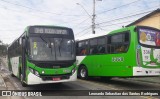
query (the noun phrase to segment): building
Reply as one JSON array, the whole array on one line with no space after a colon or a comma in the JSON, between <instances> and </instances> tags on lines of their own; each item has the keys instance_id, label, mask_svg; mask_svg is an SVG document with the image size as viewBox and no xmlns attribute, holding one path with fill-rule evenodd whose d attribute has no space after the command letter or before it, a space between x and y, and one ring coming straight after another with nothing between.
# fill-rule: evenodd
<instances>
[{"instance_id":1,"label":"building","mask_svg":"<svg viewBox=\"0 0 160 99\"><path fill-rule=\"evenodd\" d=\"M132 23L131 23L128 25L127 26L135 25L140 26L138 25L144 26L148 26L160 29L160 9L158 9L148 14L137 20Z\"/></svg>"}]
</instances>

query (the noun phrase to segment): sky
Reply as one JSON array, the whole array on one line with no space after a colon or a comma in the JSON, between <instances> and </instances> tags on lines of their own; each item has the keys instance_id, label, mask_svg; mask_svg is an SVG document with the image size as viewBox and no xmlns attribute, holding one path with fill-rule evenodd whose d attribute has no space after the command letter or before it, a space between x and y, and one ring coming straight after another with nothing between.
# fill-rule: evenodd
<instances>
[{"instance_id":1,"label":"sky","mask_svg":"<svg viewBox=\"0 0 160 99\"><path fill-rule=\"evenodd\" d=\"M92 23L91 19L93 12L93 0L0 0L0 34L0 40L2 40L4 44L9 44L11 43L23 33L25 28L28 26L33 25L52 25L63 26L68 27L73 29L76 39L78 38L85 37L92 35L92 31L91 27ZM143 16L159 8L160 8L160 0L94 0L96 1L95 12L96 15L95 20L96 27L95 32L96 30L96 35L106 34L113 30L121 28ZM131 16L129 17L126 16Z\"/></svg>"}]
</instances>

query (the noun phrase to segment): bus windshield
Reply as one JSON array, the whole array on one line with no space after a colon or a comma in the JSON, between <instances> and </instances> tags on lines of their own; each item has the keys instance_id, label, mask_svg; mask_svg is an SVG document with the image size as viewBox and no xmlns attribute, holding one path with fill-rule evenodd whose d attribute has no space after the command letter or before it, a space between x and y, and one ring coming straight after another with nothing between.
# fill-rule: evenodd
<instances>
[{"instance_id":1,"label":"bus windshield","mask_svg":"<svg viewBox=\"0 0 160 99\"><path fill-rule=\"evenodd\" d=\"M31 60L40 61L58 61L73 60L75 59L74 46L74 41L73 39L61 38L52 38L36 37L30 37L30 58Z\"/></svg>"},{"instance_id":2,"label":"bus windshield","mask_svg":"<svg viewBox=\"0 0 160 99\"><path fill-rule=\"evenodd\" d=\"M139 35L139 42L144 45L147 45L156 47L160 47L160 31L156 30L157 29L144 28L140 28L138 29Z\"/></svg>"}]
</instances>

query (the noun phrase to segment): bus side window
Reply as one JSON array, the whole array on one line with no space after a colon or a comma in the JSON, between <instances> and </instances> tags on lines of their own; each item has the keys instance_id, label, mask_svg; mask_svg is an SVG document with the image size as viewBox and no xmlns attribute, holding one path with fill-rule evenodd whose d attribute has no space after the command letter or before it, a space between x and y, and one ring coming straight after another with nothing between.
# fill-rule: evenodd
<instances>
[{"instance_id":1,"label":"bus side window","mask_svg":"<svg viewBox=\"0 0 160 99\"><path fill-rule=\"evenodd\" d=\"M105 37L101 37L99 38L98 39L98 47L97 45L98 49L98 54L106 53L105 52Z\"/></svg>"},{"instance_id":2,"label":"bus side window","mask_svg":"<svg viewBox=\"0 0 160 99\"><path fill-rule=\"evenodd\" d=\"M95 38L90 40L90 45L89 43L90 47L90 51L89 49L90 53L91 54L97 54L98 52L97 43L97 39Z\"/></svg>"},{"instance_id":3,"label":"bus side window","mask_svg":"<svg viewBox=\"0 0 160 99\"><path fill-rule=\"evenodd\" d=\"M87 41L78 42L77 49L77 55L84 55L88 54L88 41L86 40Z\"/></svg>"},{"instance_id":4,"label":"bus side window","mask_svg":"<svg viewBox=\"0 0 160 99\"><path fill-rule=\"evenodd\" d=\"M113 35L108 38L108 47L107 45L108 49L108 52L111 53L119 53L126 52L128 50L129 42L129 33L127 32L123 33L121 33Z\"/></svg>"}]
</instances>

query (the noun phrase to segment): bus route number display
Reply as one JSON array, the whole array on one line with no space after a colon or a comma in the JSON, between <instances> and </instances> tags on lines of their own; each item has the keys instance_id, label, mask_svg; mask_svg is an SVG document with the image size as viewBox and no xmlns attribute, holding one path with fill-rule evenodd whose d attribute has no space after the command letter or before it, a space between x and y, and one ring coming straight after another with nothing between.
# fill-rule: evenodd
<instances>
[{"instance_id":1,"label":"bus route number display","mask_svg":"<svg viewBox=\"0 0 160 99\"><path fill-rule=\"evenodd\" d=\"M68 34L67 30L62 29L58 29L57 27L57 29L53 28L41 28L37 27L33 29L33 33L39 33L52 34L62 34L67 35Z\"/></svg>"}]
</instances>

